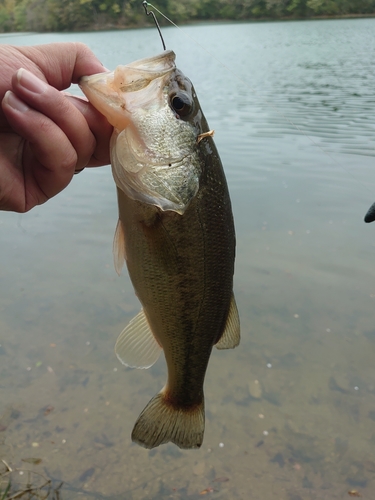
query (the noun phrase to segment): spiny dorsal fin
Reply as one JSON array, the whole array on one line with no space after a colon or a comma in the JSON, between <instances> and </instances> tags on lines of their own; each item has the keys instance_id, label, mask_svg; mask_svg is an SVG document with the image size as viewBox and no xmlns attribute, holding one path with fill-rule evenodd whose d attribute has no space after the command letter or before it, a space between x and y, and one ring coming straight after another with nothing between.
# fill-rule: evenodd
<instances>
[{"instance_id":1,"label":"spiny dorsal fin","mask_svg":"<svg viewBox=\"0 0 375 500\"><path fill-rule=\"evenodd\" d=\"M162 349L152 333L147 319L142 309L130 322L121 333L117 340L115 347L115 352L121 363L129 367L136 368L149 368L156 362Z\"/></svg>"},{"instance_id":2,"label":"spiny dorsal fin","mask_svg":"<svg viewBox=\"0 0 375 500\"><path fill-rule=\"evenodd\" d=\"M216 344L216 349L224 349L235 348L240 342L240 324L238 312L235 300L233 293L231 301L228 315L225 328L223 333L220 339Z\"/></svg>"},{"instance_id":3,"label":"spiny dorsal fin","mask_svg":"<svg viewBox=\"0 0 375 500\"><path fill-rule=\"evenodd\" d=\"M120 219L118 219L114 237L113 245L113 249L114 263L115 269L118 275L120 275L123 266L125 261L126 256L125 241L125 235L122 223Z\"/></svg>"}]
</instances>

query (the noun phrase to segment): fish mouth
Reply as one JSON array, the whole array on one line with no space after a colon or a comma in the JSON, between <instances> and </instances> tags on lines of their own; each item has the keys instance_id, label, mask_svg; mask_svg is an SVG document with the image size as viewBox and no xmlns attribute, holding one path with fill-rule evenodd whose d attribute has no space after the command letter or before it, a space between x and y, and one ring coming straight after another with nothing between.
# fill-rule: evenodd
<instances>
[{"instance_id":1,"label":"fish mouth","mask_svg":"<svg viewBox=\"0 0 375 500\"><path fill-rule=\"evenodd\" d=\"M93 105L97 109L106 117L111 125L120 130L125 128L131 123L131 116L132 104L131 93L136 93L157 80L163 78L175 69L175 55L173 51L168 50L159 55L135 61L126 65L118 66L114 71L101 73L82 77L79 82L79 86L88 99Z\"/></svg>"}]
</instances>

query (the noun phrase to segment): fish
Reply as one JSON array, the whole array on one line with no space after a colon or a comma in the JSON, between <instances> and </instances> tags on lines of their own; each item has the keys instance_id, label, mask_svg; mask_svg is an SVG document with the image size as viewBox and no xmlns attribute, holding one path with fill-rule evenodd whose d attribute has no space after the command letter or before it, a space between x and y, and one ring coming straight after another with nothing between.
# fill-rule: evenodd
<instances>
[{"instance_id":1,"label":"fish","mask_svg":"<svg viewBox=\"0 0 375 500\"><path fill-rule=\"evenodd\" d=\"M174 51L166 50L161 54L116 67L115 71L84 77L78 82L84 94L114 127L110 145L112 171L117 190L119 217L114 238L113 250L116 271L120 274L124 261L142 308L121 333L116 343L115 352L119 360L128 367L148 368L154 364L163 349L168 371L167 382L162 390L154 396L139 416L132 431L132 441L148 449L170 442L183 449L199 448L203 441L205 418L203 384L213 345L220 349L235 348L240 342L239 316L233 292L233 280L235 257L235 231L229 191L220 158L191 81L176 67Z\"/></svg>"}]
</instances>

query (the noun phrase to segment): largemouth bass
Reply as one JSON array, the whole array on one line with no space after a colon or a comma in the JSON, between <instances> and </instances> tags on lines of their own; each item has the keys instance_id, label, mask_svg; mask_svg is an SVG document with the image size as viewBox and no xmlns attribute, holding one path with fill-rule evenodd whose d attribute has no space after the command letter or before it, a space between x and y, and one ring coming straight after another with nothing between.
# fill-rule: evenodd
<instances>
[{"instance_id":1,"label":"largemouth bass","mask_svg":"<svg viewBox=\"0 0 375 500\"><path fill-rule=\"evenodd\" d=\"M168 378L165 387L150 401L137 420L132 433L132 440L149 449L170 441L182 448L198 448L202 445L205 424L203 383L213 345L220 349L234 348L240 341L239 317L233 294L233 281L235 250L235 234L230 198L221 162L192 84L175 65L175 54L170 50L160 55L117 67L115 71L82 78L79 85L92 104L105 115L114 128L111 144L112 171L117 188L119 215L114 241L115 268L119 273L125 260L135 290L143 308L121 333L114 350L122 363L131 367L148 368L155 362L163 348L168 368Z\"/></svg>"}]
</instances>

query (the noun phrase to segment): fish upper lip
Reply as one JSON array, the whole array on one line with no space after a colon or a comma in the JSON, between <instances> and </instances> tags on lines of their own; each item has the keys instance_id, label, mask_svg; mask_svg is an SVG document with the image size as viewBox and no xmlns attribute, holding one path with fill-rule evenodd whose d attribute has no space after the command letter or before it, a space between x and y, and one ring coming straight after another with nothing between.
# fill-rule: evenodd
<instances>
[{"instance_id":1,"label":"fish upper lip","mask_svg":"<svg viewBox=\"0 0 375 500\"><path fill-rule=\"evenodd\" d=\"M175 68L175 53L171 50L167 50L157 55L147 58L140 59L130 63L125 66L127 67L137 69L144 71L147 71L151 73L156 73L160 72L162 68L152 69L148 67L154 62L159 60L164 62L165 72ZM165 63L169 63L169 68L167 68Z\"/></svg>"},{"instance_id":2,"label":"fish upper lip","mask_svg":"<svg viewBox=\"0 0 375 500\"><path fill-rule=\"evenodd\" d=\"M96 73L91 75L87 75L80 77L78 81L78 85L81 85L81 83L87 81L91 78L95 76L99 77L100 76L104 76L109 74L113 72L109 70L107 70L105 71L100 73Z\"/></svg>"}]
</instances>

